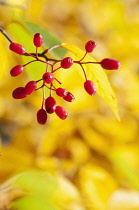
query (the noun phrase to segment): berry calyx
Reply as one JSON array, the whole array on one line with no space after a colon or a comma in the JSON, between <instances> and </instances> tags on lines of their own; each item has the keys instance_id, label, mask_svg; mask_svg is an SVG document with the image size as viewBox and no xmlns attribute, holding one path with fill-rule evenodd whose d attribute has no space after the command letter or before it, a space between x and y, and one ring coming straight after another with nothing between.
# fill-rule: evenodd
<instances>
[{"instance_id":1,"label":"berry calyx","mask_svg":"<svg viewBox=\"0 0 139 210\"><path fill-rule=\"evenodd\" d=\"M25 88L23 87L19 87L15 89L12 93L13 98L16 99L21 99L26 97L27 95L25 91Z\"/></svg>"},{"instance_id":2,"label":"berry calyx","mask_svg":"<svg viewBox=\"0 0 139 210\"><path fill-rule=\"evenodd\" d=\"M59 118L63 120L67 118L68 116L68 115L64 108L60 106L56 106L55 112Z\"/></svg>"},{"instance_id":3,"label":"berry calyx","mask_svg":"<svg viewBox=\"0 0 139 210\"><path fill-rule=\"evenodd\" d=\"M70 68L73 64L74 61L73 60L71 57L68 57L64 58L61 62L61 67L65 69L66 69Z\"/></svg>"},{"instance_id":4,"label":"berry calyx","mask_svg":"<svg viewBox=\"0 0 139 210\"><path fill-rule=\"evenodd\" d=\"M34 92L37 86L37 83L34 81L30 81L26 84L25 89L25 91L27 95L29 95L33 92Z\"/></svg>"},{"instance_id":5,"label":"berry calyx","mask_svg":"<svg viewBox=\"0 0 139 210\"><path fill-rule=\"evenodd\" d=\"M102 67L103 68L109 70L115 70L119 69L120 65L120 62L117 60L110 58L104 58L100 63Z\"/></svg>"},{"instance_id":6,"label":"berry calyx","mask_svg":"<svg viewBox=\"0 0 139 210\"><path fill-rule=\"evenodd\" d=\"M69 92L68 92L66 96L62 98L65 100L69 102L73 102L75 98L73 94Z\"/></svg>"},{"instance_id":7,"label":"berry calyx","mask_svg":"<svg viewBox=\"0 0 139 210\"><path fill-rule=\"evenodd\" d=\"M68 93L68 91L66 89L62 88L57 88L56 90L56 94L61 97L65 97Z\"/></svg>"},{"instance_id":8,"label":"berry calyx","mask_svg":"<svg viewBox=\"0 0 139 210\"><path fill-rule=\"evenodd\" d=\"M85 46L86 51L87 53L91 53L95 48L96 46L96 42L92 40L91 40L87 42Z\"/></svg>"},{"instance_id":9,"label":"berry calyx","mask_svg":"<svg viewBox=\"0 0 139 210\"><path fill-rule=\"evenodd\" d=\"M38 123L43 125L44 124L46 123L47 119L47 114L45 110L43 109L39 109L37 113L37 119Z\"/></svg>"},{"instance_id":10,"label":"berry calyx","mask_svg":"<svg viewBox=\"0 0 139 210\"><path fill-rule=\"evenodd\" d=\"M54 77L53 73L49 72L46 72L45 75L44 73L42 78L45 83L49 84L53 82L54 78Z\"/></svg>"},{"instance_id":11,"label":"berry calyx","mask_svg":"<svg viewBox=\"0 0 139 210\"><path fill-rule=\"evenodd\" d=\"M11 76L15 77L19 75L23 72L23 68L24 69L22 65L18 65L14 67L13 67L10 72Z\"/></svg>"},{"instance_id":12,"label":"berry calyx","mask_svg":"<svg viewBox=\"0 0 139 210\"><path fill-rule=\"evenodd\" d=\"M86 80L84 83L84 87L86 91L89 95L94 95L96 92L96 88L94 83L90 80Z\"/></svg>"},{"instance_id":13,"label":"berry calyx","mask_svg":"<svg viewBox=\"0 0 139 210\"><path fill-rule=\"evenodd\" d=\"M12 42L9 47L11 51L15 52L16 53L21 55L25 54L25 50L23 46L17 43L14 43Z\"/></svg>"},{"instance_id":14,"label":"berry calyx","mask_svg":"<svg viewBox=\"0 0 139 210\"><path fill-rule=\"evenodd\" d=\"M36 33L34 36L33 42L36 47L40 47L42 45L43 39L41 34L40 33Z\"/></svg>"},{"instance_id":15,"label":"berry calyx","mask_svg":"<svg viewBox=\"0 0 139 210\"><path fill-rule=\"evenodd\" d=\"M47 113L51 114L55 112L56 106L56 100L51 96L49 97L45 100L45 108L47 112Z\"/></svg>"}]
</instances>

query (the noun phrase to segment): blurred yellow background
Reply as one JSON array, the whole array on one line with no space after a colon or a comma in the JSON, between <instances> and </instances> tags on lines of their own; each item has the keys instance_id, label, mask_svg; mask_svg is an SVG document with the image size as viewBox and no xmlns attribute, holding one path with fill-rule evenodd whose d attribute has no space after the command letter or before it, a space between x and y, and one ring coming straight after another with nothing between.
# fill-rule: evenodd
<instances>
[{"instance_id":1,"label":"blurred yellow background","mask_svg":"<svg viewBox=\"0 0 139 210\"><path fill-rule=\"evenodd\" d=\"M58 102L65 107L69 114L69 118L64 121L60 120L54 115L49 117L46 125L42 126L37 124L36 119L36 113L41 104L41 97L38 93L34 93L26 99L22 100L14 100L11 95L12 92L16 87L24 85L30 78L25 72L20 78L11 78L9 72L14 65L20 65L22 61L20 56L14 54L8 50L8 42L2 34L0 34L0 61L1 65L0 82L0 130L1 146L0 169L0 182L1 184L15 174L35 168L57 174L58 178L62 179L60 183L62 190L61 195L57 198L62 205L61 210L139 210L139 98L139 0L67 0L21 0L8 0L6 1L0 1L0 26L3 27L10 37L14 39L8 31L9 25L14 22L14 16L18 14L22 19L36 23L44 27L56 36L64 43L73 44L84 50L84 46L87 41L91 39L97 41L97 47L91 55L98 61L106 57L114 58L120 61L122 67L117 71L105 71L112 86L118 102L119 114L121 119L120 123L113 114L108 104L96 94L94 97L90 96L85 93L82 85L84 81L82 75L79 79L78 69L72 68L72 71L63 71L63 86L75 95L76 101L70 104L58 99ZM4 209L2 202L0 202L0 209Z\"/></svg>"}]
</instances>

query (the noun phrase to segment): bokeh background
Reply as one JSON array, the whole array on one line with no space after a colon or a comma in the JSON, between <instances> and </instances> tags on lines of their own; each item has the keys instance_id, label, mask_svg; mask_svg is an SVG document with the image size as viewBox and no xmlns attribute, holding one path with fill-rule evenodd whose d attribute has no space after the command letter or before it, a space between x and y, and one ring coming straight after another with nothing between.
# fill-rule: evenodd
<instances>
[{"instance_id":1,"label":"bokeh background","mask_svg":"<svg viewBox=\"0 0 139 210\"><path fill-rule=\"evenodd\" d=\"M10 31L12 24L19 21L14 16L18 16L22 19L41 25L58 38L61 42L75 45L82 49L87 41L91 39L97 41L97 47L91 55L98 61L106 57L115 58L121 62L121 68L117 71L105 71L108 77L117 99L118 104L119 114L121 121L118 121L107 103L97 95L91 97L84 92L83 85L83 78L78 76L78 70L74 69L69 72L63 73L63 81L64 87L74 93L76 100L71 104L61 101L58 102L65 107L69 114L69 118L63 121L54 115L49 117L46 125L42 126L36 122L36 113L41 105L41 95L36 92L26 99L22 100L14 100L11 95L12 91L17 87L26 84L30 77L27 72L18 78L11 78L9 71L14 65L18 65L22 63L21 57L9 51L8 47L9 43L1 33L0 36L0 134L1 142L0 173L0 209L2 210L15 207L20 210L36 210L35 206L25 205L26 200L20 203L23 194L14 187L10 178L22 173L36 169L40 172L46 172L55 179L59 193L55 196L52 208L47 206L39 206L37 209L52 210L56 209L67 210L139 210L139 93L139 0L50 0L27 0L8 0L6 1L0 1L0 26L4 28L7 34L16 42L16 37L14 37L14 30ZM27 184L33 175L29 173L24 181L24 185ZM47 186L39 184L44 188L51 184L51 181ZM34 71L39 71L38 65ZM40 197L35 197L36 201ZM34 174L38 172L30 172Z\"/></svg>"}]
</instances>

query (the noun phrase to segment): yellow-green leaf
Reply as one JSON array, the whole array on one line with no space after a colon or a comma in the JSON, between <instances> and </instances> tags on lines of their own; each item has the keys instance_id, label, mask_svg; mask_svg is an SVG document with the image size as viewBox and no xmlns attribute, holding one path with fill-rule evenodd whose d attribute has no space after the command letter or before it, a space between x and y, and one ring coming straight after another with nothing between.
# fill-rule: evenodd
<instances>
[{"instance_id":1,"label":"yellow-green leaf","mask_svg":"<svg viewBox=\"0 0 139 210\"><path fill-rule=\"evenodd\" d=\"M100 65L96 64L92 64L88 63L90 64L83 64L83 66L89 77L89 79L93 79L92 80L95 84L97 89L97 93L104 99L107 101L112 109L118 120L120 119L118 113L117 101L114 93L107 77L107 76L104 71L101 67ZM79 60L84 56L85 52L77 47L73 45L63 44L62 45L63 48L69 50L72 54L73 52L74 56L73 59L75 59ZM83 59L83 62L95 62L96 60L92 57L88 55Z\"/></svg>"}]
</instances>

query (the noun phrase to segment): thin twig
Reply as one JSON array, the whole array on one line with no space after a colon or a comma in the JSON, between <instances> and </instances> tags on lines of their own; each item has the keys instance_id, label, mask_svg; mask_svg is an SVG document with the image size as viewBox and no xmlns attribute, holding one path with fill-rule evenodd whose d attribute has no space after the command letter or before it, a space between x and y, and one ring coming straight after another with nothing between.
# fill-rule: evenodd
<instances>
[{"instance_id":1,"label":"thin twig","mask_svg":"<svg viewBox=\"0 0 139 210\"><path fill-rule=\"evenodd\" d=\"M62 45L56 45L54 46L49 48L45 50L41 53L37 53L37 51L36 49L36 53L27 53L27 52L23 55L26 56L31 56L38 59L39 61L43 62L45 62L39 59L38 58L38 57L42 57L47 61L53 61L54 63L54 64L61 61L62 60L51 59L53 58L48 58L45 54L50 51L61 46ZM10 43L14 43L13 42L11 39L1 27L0 26L0 31L6 38ZM51 65L53 64L49 63L47 64Z\"/></svg>"},{"instance_id":2,"label":"thin twig","mask_svg":"<svg viewBox=\"0 0 139 210\"><path fill-rule=\"evenodd\" d=\"M4 30L0 27L0 31L7 39L10 43L14 43L13 42L9 37Z\"/></svg>"}]
</instances>

